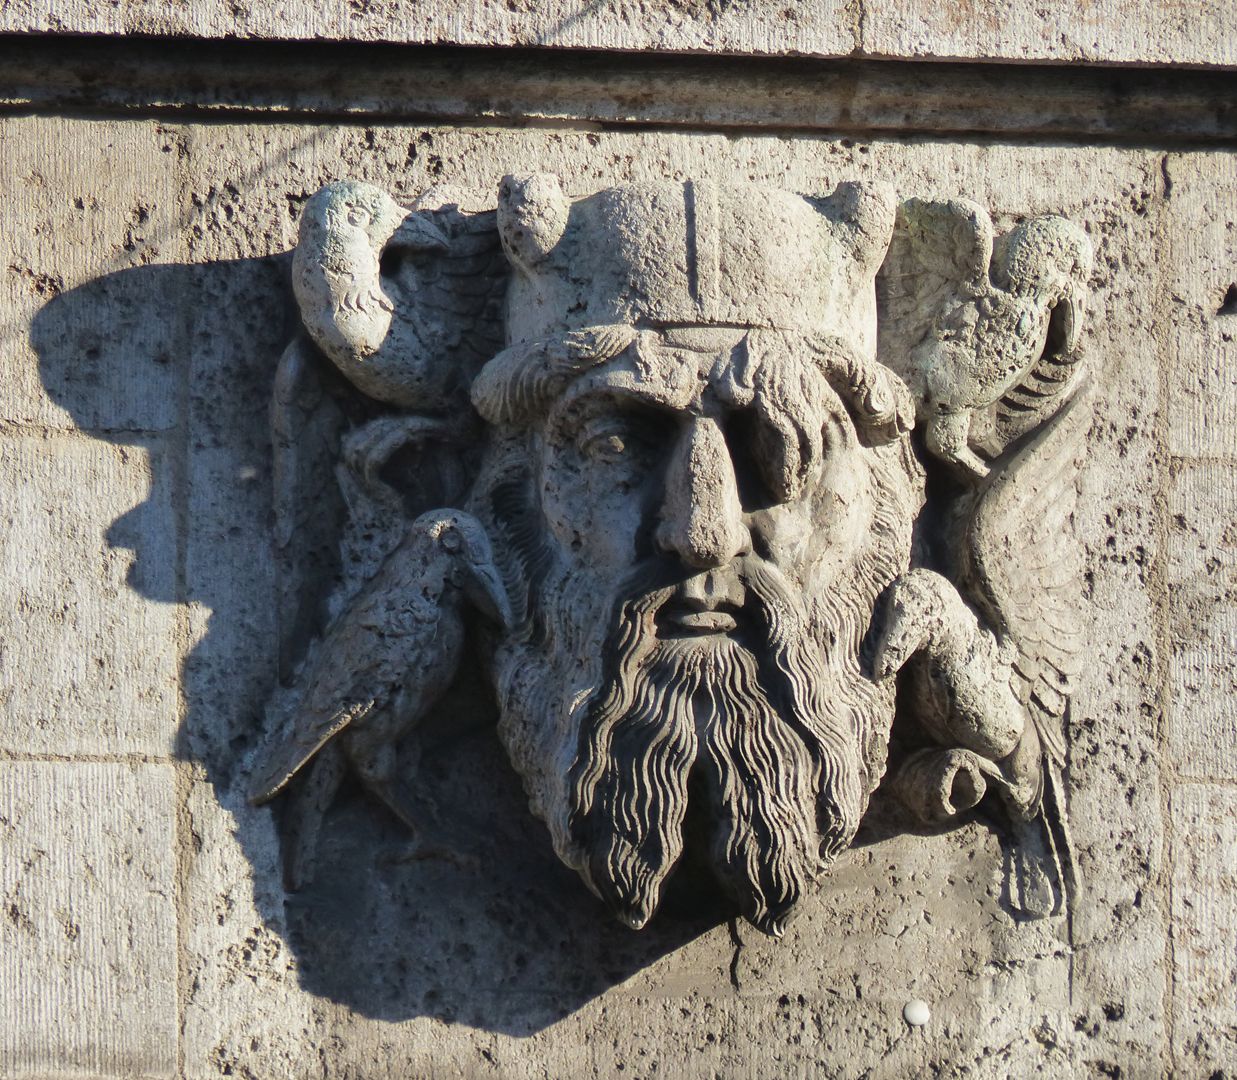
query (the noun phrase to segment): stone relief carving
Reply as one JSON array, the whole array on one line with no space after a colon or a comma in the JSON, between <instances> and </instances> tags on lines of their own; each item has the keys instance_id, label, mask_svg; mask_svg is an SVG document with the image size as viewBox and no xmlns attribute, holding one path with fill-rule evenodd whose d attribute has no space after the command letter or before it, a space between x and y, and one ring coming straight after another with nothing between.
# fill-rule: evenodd
<instances>
[{"instance_id":1,"label":"stone relief carving","mask_svg":"<svg viewBox=\"0 0 1237 1080\"><path fill-rule=\"evenodd\" d=\"M897 201L882 185L844 182L827 198L702 181L630 184L571 198L549 174L508 177L490 206L461 193L431 192L410 209L361 182L332 183L306 203L292 272L305 332L282 358L272 401L285 684L268 709L270 729L253 762L252 799L261 803L286 793L285 864L290 888L311 880L318 828L346 769L413 831L415 856L452 855L450 809L419 806L415 784L416 726L451 682L469 632L498 701L497 733L560 857L629 926L645 925L682 858L701 860L753 925L779 936L805 892L854 837L873 791L883 781L925 825L944 823L992 796L1009 820L1012 906L1032 917L1061 911L1074 884L1062 780L1081 573L1070 526L1088 409L1077 343L1091 250L1085 232L1059 217L1034 218L998 238L985 211L970 202Z\"/></svg>"}]
</instances>

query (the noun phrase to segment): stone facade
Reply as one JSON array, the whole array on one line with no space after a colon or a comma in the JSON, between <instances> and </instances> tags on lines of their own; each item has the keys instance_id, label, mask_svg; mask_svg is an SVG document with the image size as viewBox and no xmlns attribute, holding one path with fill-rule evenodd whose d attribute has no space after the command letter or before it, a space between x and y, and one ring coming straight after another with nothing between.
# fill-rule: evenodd
<instances>
[{"instance_id":1,"label":"stone facade","mask_svg":"<svg viewBox=\"0 0 1237 1080\"><path fill-rule=\"evenodd\" d=\"M994 126L937 130L922 113L870 123L782 122L764 102L728 102L729 118L700 118L729 61L648 66L645 96L684 103L646 123L601 100L533 87L534 111L493 83L486 99L424 109L379 93L352 118L350 100L289 103L279 69L228 79L271 59L344 64L324 46L215 46L202 108L155 94L157 61L139 45L110 44L146 81L86 104L69 79L27 79L0 120L4 303L0 497L4 520L0 668L0 890L0 1074L13 1077L756 1076L1232 1076L1237 1069L1237 719L1234 714L1234 417L1237 412L1237 192L1231 99L1237 30L1225 4L1178 25L1173 8L1071 5L1047 29L1029 9L1002 22L877 5L805 5L772 21L742 5L677 5L638 21L594 4L558 17L479 6L449 18L368 7L345 26L297 8L274 22L210 5L9 5L0 25L51 58L82 45L54 33L222 35L818 55L1175 63L1214 66L1201 106L1167 95L1163 128L1197 118L1170 139L1114 125L1103 71L984 67L986 86L1019 126L1013 139ZM913 830L879 794L853 847L841 854L779 943L700 911L669 912L638 933L614 923L555 856L498 744L481 681L464 677L430 729L420 772L429 793L476 816L475 866L402 860L405 838L358 790L349 791L324 831L324 872L312 893L284 893L275 814L248 804L243 766L278 678L279 632L269 405L278 358L296 327L290 259L305 201L341 176L372 182L408 204L428 188L495 192L507 173L553 171L573 198L621 183L717 179L821 194L845 179L888 182L901 197L973 199L1003 232L1035 214L1060 214L1084 227L1094 248L1084 348L1097 388L1074 525L1085 550L1086 659L1073 702L1067 785L1083 890L1068 916L1023 922L1005 904L999 823L982 815L945 830ZM1026 118L1024 84L1046 101L1057 76L1072 87L1073 131L1052 134L1053 115ZM452 53L462 84L483 85L506 53ZM824 73L812 60L765 60L790 66L804 85ZM929 1003L930 1022L911 1028L902 1011L914 998ZM521 65L553 69L556 53L518 53Z\"/></svg>"}]
</instances>

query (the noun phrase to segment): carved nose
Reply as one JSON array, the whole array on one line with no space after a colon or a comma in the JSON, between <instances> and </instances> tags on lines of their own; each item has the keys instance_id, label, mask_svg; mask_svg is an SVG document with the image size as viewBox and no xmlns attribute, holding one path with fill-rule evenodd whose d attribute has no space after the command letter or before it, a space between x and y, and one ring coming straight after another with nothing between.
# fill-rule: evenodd
<instances>
[{"instance_id":1,"label":"carved nose","mask_svg":"<svg viewBox=\"0 0 1237 1080\"><path fill-rule=\"evenodd\" d=\"M656 535L658 546L665 552L676 555L687 565L701 570L726 565L739 556L750 552L750 534L744 522L732 461L722 431L715 420L705 417L694 418L680 437L667 468L665 496Z\"/></svg>"}]
</instances>

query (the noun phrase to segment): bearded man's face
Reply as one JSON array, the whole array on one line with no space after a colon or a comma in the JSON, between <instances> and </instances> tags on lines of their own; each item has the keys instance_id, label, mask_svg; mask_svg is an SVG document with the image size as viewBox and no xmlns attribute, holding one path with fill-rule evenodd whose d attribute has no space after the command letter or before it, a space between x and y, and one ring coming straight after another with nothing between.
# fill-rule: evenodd
<instances>
[{"instance_id":1,"label":"bearded man's face","mask_svg":"<svg viewBox=\"0 0 1237 1080\"><path fill-rule=\"evenodd\" d=\"M863 677L859 652L877 595L907 565L914 471L904 443L865 447L846 408L794 334L696 327L640 333L626 352L572 380L531 428L509 439L494 455L486 515L524 608L523 630L497 648L495 666L501 709L500 733L560 856L631 926L648 921L683 850L689 806L709 821L707 862L751 922L779 935L804 890L850 841L884 764L893 693Z\"/></svg>"}]
</instances>

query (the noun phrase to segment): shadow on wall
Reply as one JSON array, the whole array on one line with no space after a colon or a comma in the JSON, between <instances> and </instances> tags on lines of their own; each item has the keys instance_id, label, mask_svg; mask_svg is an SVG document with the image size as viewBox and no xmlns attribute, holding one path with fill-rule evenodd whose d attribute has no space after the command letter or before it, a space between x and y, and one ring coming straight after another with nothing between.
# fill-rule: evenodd
<instances>
[{"instance_id":1,"label":"shadow on wall","mask_svg":"<svg viewBox=\"0 0 1237 1080\"><path fill-rule=\"evenodd\" d=\"M286 255L260 260L136 267L104 276L52 299L33 319L32 338L46 391L90 435L112 443L152 445L155 491L173 489L173 521L163 521L153 498L114 521L105 542L134 553L128 585L148 600L184 604L195 645L181 663L183 714L174 745L175 756L203 769L249 863L260 914L292 949L303 989L370 1017L396 1021L423 1015L517 1036L536 1033L719 923L725 913L699 914L700 896L687 881L692 917L680 916L673 894L652 926L636 934L615 922L552 853L546 830L533 817L493 731L494 709L475 665L466 664L456 687L425 726L416 783L446 818L465 822L465 863L407 859L408 835L358 787L346 788L327 820L316 881L298 895L284 893L265 811L246 807L242 763L262 731L264 704L277 683L278 636L271 537L271 454L267 412L275 366L295 327ZM172 364L180 401L133 392ZM123 398L124 431L100 421ZM190 897L190 910L208 911L214 898Z\"/></svg>"}]
</instances>

